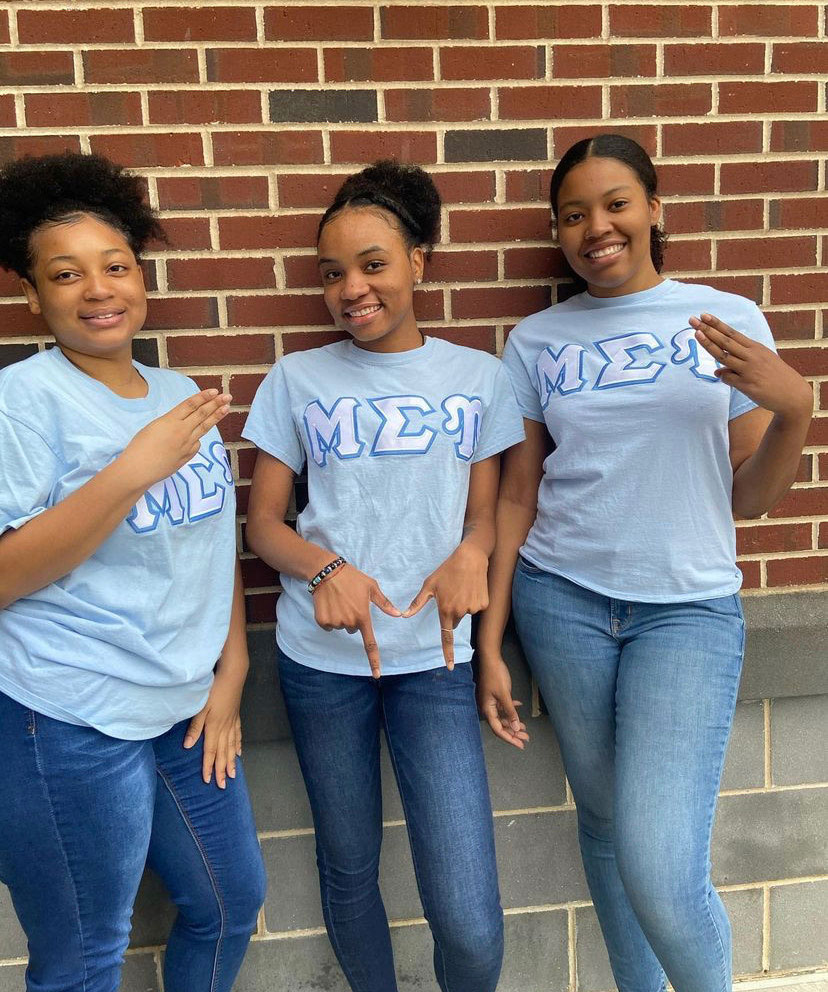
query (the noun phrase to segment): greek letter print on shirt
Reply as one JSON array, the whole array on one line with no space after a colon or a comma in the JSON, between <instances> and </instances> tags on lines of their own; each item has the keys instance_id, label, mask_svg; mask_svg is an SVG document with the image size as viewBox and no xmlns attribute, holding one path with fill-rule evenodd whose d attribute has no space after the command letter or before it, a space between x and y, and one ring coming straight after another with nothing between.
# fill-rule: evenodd
<instances>
[{"instance_id":1,"label":"greek letter print on shirt","mask_svg":"<svg viewBox=\"0 0 828 992\"><path fill-rule=\"evenodd\" d=\"M364 403L352 396L338 397L328 411L319 399L315 399L305 407L303 420L310 456L317 465L324 468L331 452L339 459L359 458L367 449L368 456L421 455L427 454L439 432L456 437L455 456L468 462L476 450L483 413L481 397L452 394L442 399L439 412L425 397L418 395L400 395L366 399ZM360 436L367 426L360 427L356 412L367 405L378 416L369 440Z\"/></svg>"},{"instance_id":2,"label":"greek letter print on shirt","mask_svg":"<svg viewBox=\"0 0 828 992\"><path fill-rule=\"evenodd\" d=\"M541 351L536 363L537 384L542 409L546 409L553 394L564 396L579 392L591 383L585 372L585 358L591 351L597 354L599 367L592 383L591 389L605 389L654 383L669 363L659 357L666 356L668 350L658 336L651 332L630 332L609 338L593 340L588 347L573 342L567 343L555 350L549 345ZM720 382L714 373L718 365L714 358L697 343L692 327L687 326L672 336L669 362L677 366L684 366L696 377L712 383Z\"/></svg>"},{"instance_id":3,"label":"greek letter print on shirt","mask_svg":"<svg viewBox=\"0 0 828 992\"><path fill-rule=\"evenodd\" d=\"M208 444L175 473L171 476L151 486L137 502L126 519L127 524L138 534L155 531L161 521L166 520L172 526L177 526L185 522L194 522L221 512L225 503L228 488L232 488L233 479L226 450L220 441L213 441Z\"/></svg>"}]
</instances>

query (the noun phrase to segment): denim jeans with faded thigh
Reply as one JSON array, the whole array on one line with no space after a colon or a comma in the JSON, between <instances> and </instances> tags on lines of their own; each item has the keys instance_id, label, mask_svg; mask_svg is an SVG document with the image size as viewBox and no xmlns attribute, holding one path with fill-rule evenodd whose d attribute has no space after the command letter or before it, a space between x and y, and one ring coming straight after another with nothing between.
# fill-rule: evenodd
<instances>
[{"instance_id":1,"label":"denim jeans with faded thigh","mask_svg":"<svg viewBox=\"0 0 828 992\"><path fill-rule=\"evenodd\" d=\"M119 988L123 955L129 941L132 907L146 862L162 877L179 911L165 952L164 979L166 992L230 992L264 900L264 870L241 763L224 790L202 781L203 736L191 750L182 747L188 720L177 724L169 732L151 740L125 741L39 714L0 693L0 745L6 764L0 814L0 880L9 886L14 906L29 942L26 989L39 992L114 992Z\"/></svg>"},{"instance_id":2,"label":"denim jeans with faded thigh","mask_svg":"<svg viewBox=\"0 0 828 992\"><path fill-rule=\"evenodd\" d=\"M401 796L421 902L433 935L435 972L441 992L495 992L503 954L503 919L498 890L491 808L470 664L379 678L335 674L300 665L279 651L281 684L314 819L323 915L333 948L353 992L396 992L397 987L388 922L378 884L382 823L380 772L380 732L383 728Z\"/></svg>"},{"instance_id":3,"label":"denim jeans with faded thigh","mask_svg":"<svg viewBox=\"0 0 828 992\"><path fill-rule=\"evenodd\" d=\"M737 695L744 645L744 623L738 595L692 602L655 604L610 599L519 559L512 593L518 636L554 723L577 808L580 845L587 878L620 992L657 992L664 987L665 972L677 992L727 992L731 986L731 934L725 909L710 880L710 845L715 806Z\"/></svg>"}]
</instances>

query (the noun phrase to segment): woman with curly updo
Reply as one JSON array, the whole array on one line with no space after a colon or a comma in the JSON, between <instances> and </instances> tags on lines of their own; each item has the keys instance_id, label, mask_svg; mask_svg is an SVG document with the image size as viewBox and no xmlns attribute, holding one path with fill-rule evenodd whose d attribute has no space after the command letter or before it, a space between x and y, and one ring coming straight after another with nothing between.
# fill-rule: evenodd
<instances>
[{"instance_id":1,"label":"woman with curly updo","mask_svg":"<svg viewBox=\"0 0 828 992\"><path fill-rule=\"evenodd\" d=\"M246 531L252 547L282 575L277 634L280 680L314 817L324 919L334 951L354 992L393 992L397 989L389 928L377 881L381 839L380 732L384 733L401 796L423 909L434 939L434 968L442 992L495 992L504 946L491 813L471 669L470 616L486 605L486 572L493 541L500 452L523 438L521 420L505 371L493 356L420 333L414 310L414 291L439 224L440 199L430 178L417 167L382 161L347 179L320 222L317 260L326 304L346 339L321 348L288 355L273 368L256 395L244 434L259 447ZM309 502L292 530L284 521L296 475L307 465Z\"/></svg>"},{"instance_id":2,"label":"woman with curly updo","mask_svg":"<svg viewBox=\"0 0 828 992\"><path fill-rule=\"evenodd\" d=\"M42 316L57 345L0 372L0 739L7 769L0 813L0 879L7 885L28 941L27 989L42 992L113 992L118 988L134 898L146 862L162 877L179 911L166 951L164 970L166 992L227 992L237 974L263 898L263 868L240 762L239 702L247 667L243 595L235 551L233 478L216 424L226 415L231 396L197 386L179 373L140 365L131 359L131 341L144 324L147 303L139 254L162 230L143 198L140 178L97 156L67 154L23 159L0 169L0 265L19 274L31 312Z\"/></svg>"}]
</instances>

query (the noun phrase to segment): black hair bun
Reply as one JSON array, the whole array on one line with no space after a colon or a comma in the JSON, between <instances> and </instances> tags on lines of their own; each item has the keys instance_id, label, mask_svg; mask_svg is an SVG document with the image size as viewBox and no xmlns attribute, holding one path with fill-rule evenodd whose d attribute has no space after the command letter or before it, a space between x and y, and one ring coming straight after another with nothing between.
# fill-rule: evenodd
<instances>
[{"instance_id":1,"label":"black hair bun","mask_svg":"<svg viewBox=\"0 0 828 992\"><path fill-rule=\"evenodd\" d=\"M400 222L405 237L410 246L421 245L429 251L438 237L440 222L441 199L433 180L420 166L389 160L378 161L345 181L320 222L319 232L336 213L347 206L379 206L393 213Z\"/></svg>"}]
</instances>

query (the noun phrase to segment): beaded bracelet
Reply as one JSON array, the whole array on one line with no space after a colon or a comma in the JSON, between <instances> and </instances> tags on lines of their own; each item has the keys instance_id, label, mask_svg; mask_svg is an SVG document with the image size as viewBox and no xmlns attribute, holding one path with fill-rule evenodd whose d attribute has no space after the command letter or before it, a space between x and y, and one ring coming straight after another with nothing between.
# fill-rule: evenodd
<instances>
[{"instance_id":1,"label":"beaded bracelet","mask_svg":"<svg viewBox=\"0 0 828 992\"><path fill-rule=\"evenodd\" d=\"M307 586L309 594L314 594L318 586L333 572L337 569L346 564L346 560L340 556L335 559L323 568L308 582Z\"/></svg>"}]
</instances>

